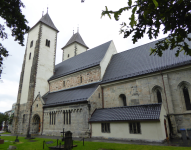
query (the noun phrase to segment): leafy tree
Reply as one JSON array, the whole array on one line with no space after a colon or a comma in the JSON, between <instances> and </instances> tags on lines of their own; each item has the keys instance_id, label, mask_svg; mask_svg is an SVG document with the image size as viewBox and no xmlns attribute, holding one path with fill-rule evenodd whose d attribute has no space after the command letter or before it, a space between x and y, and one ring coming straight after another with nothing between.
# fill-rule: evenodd
<instances>
[{"instance_id":1,"label":"leafy tree","mask_svg":"<svg viewBox=\"0 0 191 150\"><path fill-rule=\"evenodd\" d=\"M8 124L12 124L13 118L14 118L14 114L12 114L8 119Z\"/></svg>"},{"instance_id":2,"label":"leafy tree","mask_svg":"<svg viewBox=\"0 0 191 150\"><path fill-rule=\"evenodd\" d=\"M7 121L9 118L10 117L6 114L0 112L0 126L2 126L3 121Z\"/></svg>"},{"instance_id":3,"label":"leafy tree","mask_svg":"<svg viewBox=\"0 0 191 150\"><path fill-rule=\"evenodd\" d=\"M8 38L7 34L5 31L5 25L9 28L11 29L12 34L11 34L20 45L24 46L23 41L24 43L24 34L29 30L29 26L25 25L28 23L23 14L22 15L21 7L25 7L21 0L0 0L0 17L5 20L5 22L4 24L0 23L0 38L3 40ZM0 76L1 78L2 66L3 62L3 58L9 56L8 51L0 42Z\"/></svg>"},{"instance_id":4,"label":"leafy tree","mask_svg":"<svg viewBox=\"0 0 191 150\"><path fill-rule=\"evenodd\" d=\"M163 52L169 48L171 49L177 48L176 55L177 57L182 50L185 54L191 56L191 49L188 44L191 40L191 39L188 35L191 31L191 0L136 0L132 5L132 0L128 0L128 6L121 8L117 11L109 11L106 5L106 10L102 12L102 16L107 15L111 18L111 15L114 15L115 20L118 21L121 14L125 11L132 11L131 16L128 23L126 22L122 22L120 32L124 34L124 38L126 38L132 34L133 34L132 39L133 43L136 43L140 39L147 33L150 39L157 38L159 33L160 29L163 28L163 33L169 35L165 38L160 40L156 43L154 48L151 48L151 54L162 56Z\"/></svg>"}]
</instances>

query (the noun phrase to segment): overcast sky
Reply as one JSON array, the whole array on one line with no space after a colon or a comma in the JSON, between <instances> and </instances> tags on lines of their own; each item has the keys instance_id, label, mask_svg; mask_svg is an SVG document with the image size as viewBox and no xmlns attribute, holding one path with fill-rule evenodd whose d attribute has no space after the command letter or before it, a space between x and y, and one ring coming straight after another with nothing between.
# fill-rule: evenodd
<instances>
[{"instance_id":1,"label":"overcast sky","mask_svg":"<svg viewBox=\"0 0 191 150\"><path fill-rule=\"evenodd\" d=\"M87 0L83 3L79 0L31 0L33 1L26 0L22 0L22 1L26 7L22 9L22 11L28 21L28 25L31 27L37 23L42 16L42 12L46 13L48 8L48 12L53 22L59 31L57 40L56 63L57 64L61 62L62 54L61 48L66 44L71 37L73 33L73 28L75 33L79 25L79 31L83 39L86 44L90 49L111 40L113 40L116 47L118 53L147 43L151 42L147 36L140 40L135 44L132 43L131 37L124 39L123 35L119 35L120 25L122 21L128 21L131 13L127 12L123 13L118 22L113 19L109 19L108 16L101 18L101 13L107 5L109 10L116 10L127 5L127 0L112 1L110 0ZM4 67L2 76L0 84L0 112L4 112L9 110L12 108L12 104L16 103L20 77L20 74L22 66L25 48L25 46L20 46L11 36L11 31L7 28L8 35L8 39L1 41L6 48L9 52L10 56L6 58L3 62L4 63L3 67ZM0 24L2 24L6 21L0 18ZM166 36L161 34L158 38L159 39ZM25 45L26 43L27 35L25 35Z\"/></svg>"}]
</instances>

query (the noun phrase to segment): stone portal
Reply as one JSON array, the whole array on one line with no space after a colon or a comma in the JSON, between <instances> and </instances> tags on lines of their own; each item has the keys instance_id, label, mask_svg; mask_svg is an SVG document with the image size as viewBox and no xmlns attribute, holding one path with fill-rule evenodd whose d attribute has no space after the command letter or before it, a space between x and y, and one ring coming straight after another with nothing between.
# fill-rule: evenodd
<instances>
[{"instance_id":1,"label":"stone portal","mask_svg":"<svg viewBox=\"0 0 191 150\"><path fill-rule=\"evenodd\" d=\"M36 114L33 116L32 123L32 133L39 133L41 128L40 117L38 114Z\"/></svg>"}]
</instances>

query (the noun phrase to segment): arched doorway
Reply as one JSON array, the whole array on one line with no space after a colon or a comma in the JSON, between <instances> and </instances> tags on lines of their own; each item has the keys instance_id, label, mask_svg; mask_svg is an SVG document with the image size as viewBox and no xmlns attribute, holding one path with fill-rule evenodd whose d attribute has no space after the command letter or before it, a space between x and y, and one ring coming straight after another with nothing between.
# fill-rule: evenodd
<instances>
[{"instance_id":1,"label":"arched doorway","mask_svg":"<svg viewBox=\"0 0 191 150\"><path fill-rule=\"evenodd\" d=\"M33 117L32 123L33 129L32 128L33 132L34 133L39 133L40 131L41 126L40 121L40 116L37 114L36 113Z\"/></svg>"}]
</instances>

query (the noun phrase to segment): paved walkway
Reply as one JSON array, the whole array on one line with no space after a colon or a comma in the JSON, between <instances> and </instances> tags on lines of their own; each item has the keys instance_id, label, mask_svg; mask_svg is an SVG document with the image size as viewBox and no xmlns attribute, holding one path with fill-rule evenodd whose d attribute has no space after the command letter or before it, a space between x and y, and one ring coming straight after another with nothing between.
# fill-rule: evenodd
<instances>
[{"instance_id":1,"label":"paved walkway","mask_svg":"<svg viewBox=\"0 0 191 150\"><path fill-rule=\"evenodd\" d=\"M85 141L98 142L114 143L127 144L144 145L162 146L170 146L187 147L191 147L191 140L187 140L185 141L178 139L173 139L167 142L160 143L150 142L134 141L117 140L107 139L103 139L91 138L87 138L83 140ZM51 136L39 135L37 136L33 136L36 137L40 138L55 139L60 139L63 137L57 136ZM82 141L83 139L81 138L73 138L74 141ZM4 134L1 136L15 136L17 135L9 134ZM26 137L23 135L19 135L17 136Z\"/></svg>"}]
</instances>

